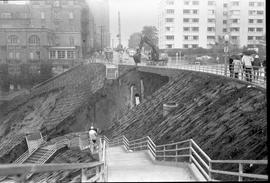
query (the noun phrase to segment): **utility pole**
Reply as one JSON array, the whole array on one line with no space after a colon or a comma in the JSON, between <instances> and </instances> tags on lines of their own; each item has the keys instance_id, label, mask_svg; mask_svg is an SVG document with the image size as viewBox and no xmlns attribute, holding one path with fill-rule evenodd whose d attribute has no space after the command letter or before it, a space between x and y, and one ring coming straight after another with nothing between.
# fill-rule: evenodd
<instances>
[{"instance_id":1,"label":"utility pole","mask_svg":"<svg viewBox=\"0 0 270 183\"><path fill-rule=\"evenodd\" d=\"M118 33L119 37L119 46L123 45L121 43L121 26L120 15L120 11L118 11L118 31L119 35Z\"/></svg>"},{"instance_id":2,"label":"utility pole","mask_svg":"<svg viewBox=\"0 0 270 183\"><path fill-rule=\"evenodd\" d=\"M101 47L101 52L103 49L103 34L104 26L99 26L100 28L100 33Z\"/></svg>"}]
</instances>

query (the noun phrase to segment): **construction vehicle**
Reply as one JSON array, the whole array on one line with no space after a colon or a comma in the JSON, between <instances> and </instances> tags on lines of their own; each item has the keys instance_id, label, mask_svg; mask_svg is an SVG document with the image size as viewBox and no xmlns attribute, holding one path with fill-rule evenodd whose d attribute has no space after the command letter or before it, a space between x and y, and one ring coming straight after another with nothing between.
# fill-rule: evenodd
<instances>
[{"instance_id":1,"label":"construction vehicle","mask_svg":"<svg viewBox=\"0 0 270 183\"><path fill-rule=\"evenodd\" d=\"M139 44L139 48L138 48L136 53L134 54L133 58L136 64L139 63L141 63L141 51L144 44L145 43L151 47L150 57L146 62L147 65L166 65L168 61L168 55L164 53L162 54L160 54L159 48L158 48L154 45L150 39L145 36L142 36Z\"/></svg>"}]
</instances>

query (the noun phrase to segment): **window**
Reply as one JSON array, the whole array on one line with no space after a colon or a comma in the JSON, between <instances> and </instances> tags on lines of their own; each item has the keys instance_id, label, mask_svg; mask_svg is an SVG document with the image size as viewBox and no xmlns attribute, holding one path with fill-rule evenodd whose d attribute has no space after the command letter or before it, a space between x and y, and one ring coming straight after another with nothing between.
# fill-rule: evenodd
<instances>
[{"instance_id":1,"label":"window","mask_svg":"<svg viewBox=\"0 0 270 183\"><path fill-rule=\"evenodd\" d=\"M234 27L230 28L230 31L233 32L239 32L240 30L241 29L237 27Z\"/></svg>"},{"instance_id":2,"label":"window","mask_svg":"<svg viewBox=\"0 0 270 183\"><path fill-rule=\"evenodd\" d=\"M168 14L174 14L174 9L167 9L166 12Z\"/></svg>"},{"instance_id":3,"label":"window","mask_svg":"<svg viewBox=\"0 0 270 183\"><path fill-rule=\"evenodd\" d=\"M199 1L193 1L192 4L195 5L199 5Z\"/></svg>"},{"instance_id":4,"label":"window","mask_svg":"<svg viewBox=\"0 0 270 183\"><path fill-rule=\"evenodd\" d=\"M65 57L65 51L57 51L58 60L59 59L64 59Z\"/></svg>"},{"instance_id":5,"label":"window","mask_svg":"<svg viewBox=\"0 0 270 183\"><path fill-rule=\"evenodd\" d=\"M253 36L248 36L248 40L253 40Z\"/></svg>"},{"instance_id":6,"label":"window","mask_svg":"<svg viewBox=\"0 0 270 183\"><path fill-rule=\"evenodd\" d=\"M13 17L12 16L11 13L5 12L6 13L1 13L1 18L5 19L9 19Z\"/></svg>"},{"instance_id":7,"label":"window","mask_svg":"<svg viewBox=\"0 0 270 183\"><path fill-rule=\"evenodd\" d=\"M227 2L226 4L225 2L223 5L224 8L227 8L228 6Z\"/></svg>"},{"instance_id":8,"label":"window","mask_svg":"<svg viewBox=\"0 0 270 183\"><path fill-rule=\"evenodd\" d=\"M174 5L174 1L170 0L167 0L166 3L168 5Z\"/></svg>"},{"instance_id":9,"label":"window","mask_svg":"<svg viewBox=\"0 0 270 183\"><path fill-rule=\"evenodd\" d=\"M185 2L184 0L184 5L189 5L189 1L187 0Z\"/></svg>"},{"instance_id":10,"label":"window","mask_svg":"<svg viewBox=\"0 0 270 183\"><path fill-rule=\"evenodd\" d=\"M167 35L166 38L168 40L174 40L174 36L170 35Z\"/></svg>"},{"instance_id":11,"label":"window","mask_svg":"<svg viewBox=\"0 0 270 183\"><path fill-rule=\"evenodd\" d=\"M44 12L41 12L41 19L45 19L45 16Z\"/></svg>"},{"instance_id":12,"label":"window","mask_svg":"<svg viewBox=\"0 0 270 183\"><path fill-rule=\"evenodd\" d=\"M257 11L257 15L263 15L264 14L263 11Z\"/></svg>"},{"instance_id":13,"label":"window","mask_svg":"<svg viewBox=\"0 0 270 183\"><path fill-rule=\"evenodd\" d=\"M172 44L167 44L166 47L168 48L172 48Z\"/></svg>"},{"instance_id":14,"label":"window","mask_svg":"<svg viewBox=\"0 0 270 183\"><path fill-rule=\"evenodd\" d=\"M190 21L189 20L188 18L184 18L183 21L184 22L186 23Z\"/></svg>"},{"instance_id":15,"label":"window","mask_svg":"<svg viewBox=\"0 0 270 183\"><path fill-rule=\"evenodd\" d=\"M257 19L257 23L263 23L263 20L261 19Z\"/></svg>"},{"instance_id":16,"label":"window","mask_svg":"<svg viewBox=\"0 0 270 183\"><path fill-rule=\"evenodd\" d=\"M249 6L254 7L255 6L255 2L249 2Z\"/></svg>"},{"instance_id":17,"label":"window","mask_svg":"<svg viewBox=\"0 0 270 183\"><path fill-rule=\"evenodd\" d=\"M53 50L51 51L50 52L50 59L55 59L56 57L56 52L57 51Z\"/></svg>"},{"instance_id":18,"label":"window","mask_svg":"<svg viewBox=\"0 0 270 183\"><path fill-rule=\"evenodd\" d=\"M183 12L183 14L190 14L190 10L184 9Z\"/></svg>"},{"instance_id":19,"label":"window","mask_svg":"<svg viewBox=\"0 0 270 183\"><path fill-rule=\"evenodd\" d=\"M166 18L166 22L173 22L175 20L172 18Z\"/></svg>"},{"instance_id":20,"label":"window","mask_svg":"<svg viewBox=\"0 0 270 183\"><path fill-rule=\"evenodd\" d=\"M184 44L183 46L184 48L188 48L188 44Z\"/></svg>"},{"instance_id":21,"label":"window","mask_svg":"<svg viewBox=\"0 0 270 183\"><path fill-rule=\"evenodd\" d=\"M239 1L232 1L232 6L239 6Z\"/></svg>"},{"instance_id":22,"label":"window","mask_svg":"<svg viewBox=\"0 0 270 183\"><path fill-rule=\"evenodd\" d=\"M198 48L198 45L197 44L193 44L192 47L193 48Z\"/></svg>"},{"instance_id":23,"label":"window","mask_svg":"<svg viewBox=\"0 0 270 183\"><path fill-rule=\"evenodd\" d=\"M14 45L19 43L19 40L17 36L15 35L12 35L8 36L8 43Z\"/></svg>"},{"instance_id":24,"label":"window","mask_svg":"<svg viewBox=\"0 0 270 183\"><path fill-rule=\"evenodd\" d=\"M227 10L226 12L225 10L223 13L223 16L227 16L228 14Z\"/></svg>"},{"instance_id":25,"label":"window","mask_svg":"<svg viewBox=\"0 0 270 183\"><path fill-rule=\"evenodd\" d=\"M263 32L263 28L256 28L256 32Z\"/></svg>"},{"instance_id":26,"label":"window","mask_svg":"<svg viewBox=\"0 0 270 183\"><path fill-rule=\"evenodd\" d=\"M189 40L189 36L184 36L184 40Z\"/></svg>"},{"instance_id":27,"label":"window","mask_svg":"<svg viewBox=\"0 0 270 183\"><path fill-rule=\"evenodd\" d=\"M255 28L248 28L248 32L254 32L255 30Z\"/></svg>"},{"instance_id":28,"label":"window","mask_svg":"<svg viewBox=\"0 0 270 183\"><path fill-rule=\"evenodd\" d=\"M69 38L70 44L70 46L74 46L74 38L72 37Z\"/></svg>"},{"instance_id":29,"label":"window","mask_svg":"<svg viewBox=\"0 0 270 183\"><path fill-rule=\"evenodd\" d=\"M195 23L199 22L199 19L198 18L194 18L193 17L192 22Z\"/></svg>"},{"instance_id":30,"label":"window","mask_svg":"<svg viewBox=\"0 0 270 183\"><path fill-rule=\"evenodd\" d=\"M239 40L239 36L231 36L231 39L234 41Z\"/></svg>"},{"instance_id":31,"label":"window","mask_svg":"<svg viewBox=\"0 0 270 183\"><path fill-rule=\"evenodd\" d=\"M214 32L215 31L215 27L208 27L207 30L209 32Z\"/></svg>"},{"instance_id":32,"label":"window","mask_svg":"<svg viewBox=\"0 0 270 183\"><path fill-rule=\"evenodd\" d=\"M208 19L208 23L215 23L215 19Z\"/></svg>"},{"instance_id":33,"label":"window","mask_svg":"<svg viewBox=\"0 0 270 183\"><path fill-rule=\"evenodd\" d=\"M69 19L73 19L74 17L73 12L70 12L69 15Z\"/></svg>"},{"instance_id":34,"label":"window","mask_svg":"<svg viewBox=\"0 0 270 183\"><path fill-rule=\"evenodd\" d=\"M171 27L166 27L166 31L170 31L171 29Z\"/></svg>"},{"instance_id":35,"label":"window","mask_svg":"<svg viewBox=\"0 0 270 183\"><path fill-rule=\"evenodd\" d=\"M211 6L215 5L215 1L208 1L208 5Z\"/></svg>"},{"instance_id":36,"label":"window","mask_svg":"<svg viewBox=\"0 0 270 183\"><path fill-rule=\"evenodd\" d=\"M223 20L223 24L227 24L227 20Z\"/></svg>"},{"instance_id":37,"label":"window","mask_svg":"<svg viewBox=\"0 0 270 183\"><path fill-rule=\"evenodd\" d=\"M249 10L249 15L255 15L256 14L256 10Z\"/></svg>"},{"instance_id":38,"label":"window","mask_svg":"<svg viewBox=\"0 0 270 183\"><path fill-rule=\"evenodd\" d=\"M254 23L254 19L249 19L249 23L252 23L250 24Z\"/></svg>"},{"instance_id":39,"label":"window","mask_svg":"<svg viewBox=\"0 0 270 183\"><path fill-rule=\"evenodd\" d=\"M207 36L207 39L210 40L215 40L215 36Z\"/></svg>"},{"instance_id":40,"label":"window","mask_svg":"<svg viewBox=\"0 0 270 183\"><path fill-rule=\"evenodd\" d=\"M183 27L183 31L189 31L189 27Z\"/></svg>"},{"instance_id":41,"label":"window","mask_svg":"<svg viewBox=\"0 0 270 183\"><path fill-rule=\"evenodd\" d=\"M214 15L215 14L215 10L208 10L208 15Z\"/></svg>"},{"instance_id":42,"label":"window","mask_svg":"<svg viewBox=\"0 0 270 183\"><path fill-rule=\"evenodd\" d=\"M192 27L192 31L194 32L198 32L199 31L199 27Z\"/></svg>"},{"instance_id":43,"label":"window","mask_svg":"<svg viewBox=\"0 0 270 183\"><path fill-rule=\"evenodd\" d=\"M30 36L29 40L29 44L34 45L39 45L40 44L40 40L38 36L37 35L34 35Z\"/></svg>"},{"instance_id":44,"label":"window","mask_svg":"<svg viewBox=\"0 0 270 183\"><path fill-rule=\"evenodd\" d=\"M260 6L264 6L264 2L257 2L257 6L262 7Z\"/></svg>"},{"instance_id":45,"label":"window","mask_svg":"<svg viewBox=\"0 0 270 183\"><path fill-rule=\"evenodd\" d=\"M231 15L240 15L240 10L232 10L230 11Z\"/></svg>"},{"instance_id":46,"label":"window","mask_svg":"<svg viewBox=\"0 0 270 183\"><path fill-rule=\"evenodd\" d=\"M193 14L198 14L198 10L193 10Z\"/></svg>"},{"instance_id":47,"label":"window","mask_svg":"<svg viewBox=\"0 0 270 183\"><path fill-rule=\"evenodd\" d=\"M193 40L198 40L199 38L199 36L193 36Z\"/></svg>"},{"instance_id":48,"label":"window","mask_svg":"<svg viewBox=\"0 0 270 183\"><path fill-rule=\"evenodd\" d=\"M226 28L223 28L223 31L224 33L228 31L227 30Z\"/></svg>"},{"instance_id":49,"label":"window","mask_svg":"<svg viewBox=\"0 0 270 183\"><path fill-rule=\"evenodd\" d=\"M74 58L74 54L75 56L74 51L67 51L67 58L70 59L74 59L75 57Z\"/></svg>"},{"instance_id":50,"label":"window","mask_svg":"<svg viewBox=\"0 0 270 183\"><path fill-rule=\"evenodd\" d=\"M232 19L232 22L235 23L239 23L240 21L240 19Z\"/></svg>"},{"instance_id":51,"label":"window","mask_svg":"<svg viewBox=\"0 0 270 183\"><path fill-rule=\"evenodd\" d=\"M255 39L257 40L261 40L263 38L260 36L256 36Z\"/></svg>"}]
</instances>

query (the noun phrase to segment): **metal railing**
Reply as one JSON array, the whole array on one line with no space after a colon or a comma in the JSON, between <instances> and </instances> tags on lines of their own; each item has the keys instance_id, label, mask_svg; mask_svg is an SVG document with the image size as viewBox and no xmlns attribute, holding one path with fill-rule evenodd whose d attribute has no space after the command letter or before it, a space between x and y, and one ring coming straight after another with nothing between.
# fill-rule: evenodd
<instances>
[{"instance_id":1,"label":"metal railing","mask_svg":"<svg viewBox=\"0 0 270 183\"><path fill-rule=\"evenodd\" d=\"M243 169L243 165L248 164L248 165L252 164L263 165L268 166L268 160L213 160L191 139L179 142L161 145L156 145L149 136L134 140L129 141L125 136L121 136L109 141L109 146L123 145L128 150L135 150L133 151L142 150L149 150L150 153L155 160L162 161L186 162L193 163L201 173L207 181L215 181L213 174L222 175L227 175L231 176L238 177L238 181L243 181L243 178L248 178L264 180L268 180L268 175L257 174L249 173L244 173ZM221 165L230 164L238 164L238 172L228 171L223 171L212 168L214 164L223 164ZM103 137L107 139L107 137Z\"/></svg>"},{"instance_id":2,"label":"metal railing","mask_svg":"<svg viewBox=\"0 0 270 183\"><path fill-rule=\"evenodd\" d=\"M223 64L214 64L208 65L194 64L179 63L175 62L169 62L165 65L155 64L157 65L150 65L144 62L141 63L137 64L137 66L145 67L174 69L187 70L196 71L214 74L241 80L248 83L265 88L266 88L266 71L265 67L259 66L254 66L249 69L245 69L242 65L236 70L240 70L236 73L234 69L234 65L227 65L227 70L225 73L225 65ZM118 62L112 64L121 65L135 65L134 61L133 60L131 61L122 63ZM99 60L98 63L108 63L104 60Z\"/></svg>"}]
</instances>

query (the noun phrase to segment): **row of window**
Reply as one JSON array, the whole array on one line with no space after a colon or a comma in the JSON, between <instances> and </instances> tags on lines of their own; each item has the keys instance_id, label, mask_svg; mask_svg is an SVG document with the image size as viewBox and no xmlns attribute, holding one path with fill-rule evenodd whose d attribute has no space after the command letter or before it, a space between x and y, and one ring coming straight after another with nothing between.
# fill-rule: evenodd
<instances>
[{"instance_id":1,"label":"row of window","mask_svg":"<svg viewBox=\"0 0 270 183\"><path fill-rule=\"evenodd\" d=\"M199 40L199 36L197 35L184 35L183 38L184 36L184 40ZM174 36L172 35L167 35L166 38L168 40L174 40ZM215 40L215 36L207 36L207 39L210 40Z\"/></svg>"},{"instance_id":2,"label":"row of window","mask_svg":"<svg viewBox=\"0 0 270 183\"><path fill-rule=\"evenodd\" d=\"M184 5L192 5L190 4L195 5L199 5L199 1L192 1L192 2L188 0L185 0L184 3Z\"/></svg>"},{"instance_id":3,"label":"row of window","mask_svg":"<svg viewBox=\"0 0 270 183\"><path fill-rule=\"evenodd\" d=\"M260 27L258 28L248 28L248 32L263 32L264 29ZM240 28L238 27L232 27L231 29L230 27L230 32L240 32ZM227 32L227 29L225 28L224 27L223 32Z\"/></svg>"},{"instance_id":4,"label":"row of window","mask_svg":"<svg viewBox=\"0 0 270 183\"><path fill-rule=\"evenodd\" d=\"M262 36L248 36L248 40L262 40Z\"/></svg>"},{"instance_id":5,"label":"row of window","mask_svg":"<svg viewBox=\"0 0 270 183\"><path fill-rule=\"evenodd\" d=\"M20 52L9 52L8 54L8 58L11 59L20 59ZM34 53L32 52L29 53L29 57L32 61L34 58ZM36 53L38 57L39 59L40 57L40 53L38 50Z\"/></svg>"},{"instance_id":6,"label":"row of window","mask_svg":"<svg viewBox=\"0 0 270 183\"><path fill-rule=\"evenodd\" d=\"M260 7L264 6L264 2L249 2L249 6L252 7L256 7L254 6Z\"/></svg>"},{"instance_id":7,"label":"row of window","mask_svg":"<svg viewBox=\"0 0 270 183\"><path fill-rule=\"evenodd\" d=\"M29 37L28 42L29 44L34 45L38 45L40 44L40 40L38 36L37 35L33 35ZM8 36L8 40L7 38L9 44L15 45L19 43L19 39L18 36L14 35L12 35Z\"/></svg>"},{"instance_id":8,"label":"row of window","mask_svg":"<svg viewBox=\"0 0 270 183\"><path fill-rule=\"evenodd\" d=\"M195 32L199 32L199 27L183 27L183 31L188 32L190 31Z\"/></svg>"},{"instance_id":9,"label":"row of window","mask_svg":"<svg viewBox=\"0 0 270 183\"><path fill-rule=\"evenodd\" d=\"M262 10L249 10L248 14L249 12L249 15L264 15L264 11Z\"/></svg>"},{"instance_id":10,"label":"row of window","mask_svg":"<svg viewBox=\"0 0 270 183\"><path fill-rule=\"evenodd\" d=\"M69 50L56 50L58 51L54 50L51 50L50 53L50 59L74 59L75 57L75 51Z\"/></svg>"}]
</instances>

